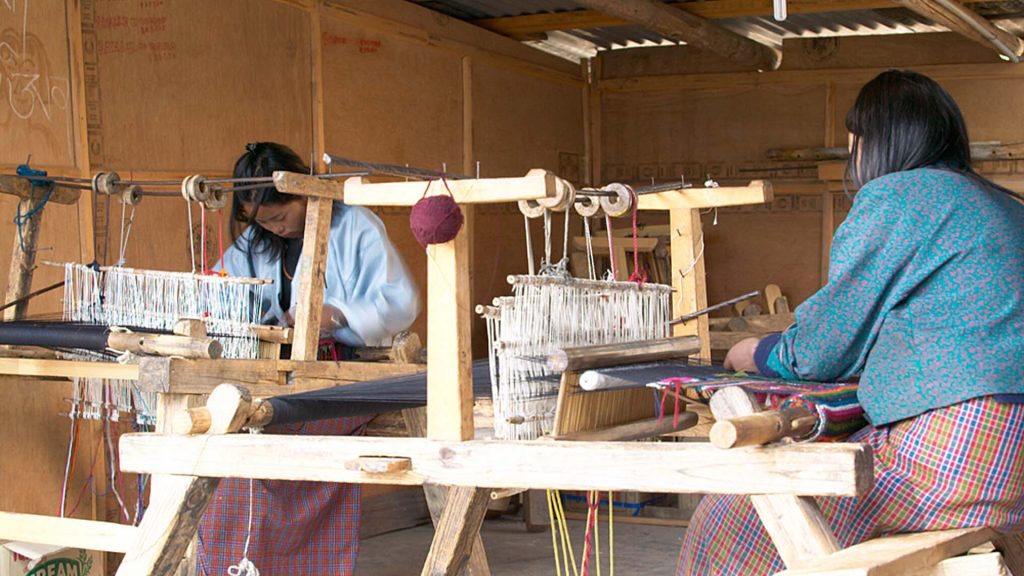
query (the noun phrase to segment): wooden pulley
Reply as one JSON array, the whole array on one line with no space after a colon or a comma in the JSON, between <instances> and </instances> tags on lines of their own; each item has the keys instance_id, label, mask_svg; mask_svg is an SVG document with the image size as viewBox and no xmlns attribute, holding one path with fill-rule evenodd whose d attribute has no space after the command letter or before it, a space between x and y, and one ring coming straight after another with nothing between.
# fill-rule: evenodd
<instances>
[{"instance_id":1,"label":"wooden pulley","mask_svg":"<svg viewBox=\"0 0 1024 576\"><path fill-rule=\"evenodd\" d=\"M540 217L543 215L546 209L534 200L518 200L518 206L521 213L528 218L532 219Z\"/></svg>"},{"instance_id":2,"label":"wooden pulley","mask_svg":"<svg viewBox=\"0 0 1024 576\"><path fill-rule=\"evenodd\" d=\"M138 185L130 185L122 188L121 193L121 200L124 205L129 206L135 206L140 203L142 196L142 188Z\"/></svg>"},{"instance_id":3,"label":"wooden pulley","mask_svg":"<svg viewBox=\"0 0 1024 576\"><path fill-rule=\"evenodd\" d=\"M99 172L92 177L91 187L94 192L106 195L113 195L118 193L118 185L120 181L119 175L115 172Z\"/></svg>"},{"instance_id":4,"label":"wooden pulley","mask_svg":"<svg viewBox=\"0 0 1024 576\"><path fill-rule=\"evenodd\" d=\"M538 199L536 202L539 206L557 212L563 212L574 203L576 194L574 186L569 182L560 178L556 179L555 196Z\"/></svg>"},{"instance_id":5,"label":"wooden pulley","mask_svg":"<svg viewBox=\"0 0 1024 576\"><path fill-rule=\"evenodd\" d=\"M608 216L615 217L620 217L629 213L632 207L633 197L633 193L631 188L623 184L617 183L612 183L602 188L603 191L616 193L614 197L608 196L601 196L600 201L601 207Z\"/></svg>"},{"instance_id":6,"label":"wooden pulley","mask_svg":"<svg viewBox=\"0 0 1024 576\"><path fill-rule=\"evenodd\" d=\"M587 218L597 216L601 210L600 198L596 196L582 195L578 195L574 203L575 211L581 216Z\"/></svg>"},{"instance_id":7,"label":"wooden pulley","mask_svg":"<svg viewBox=\"0 0 1024 576\"><path fill-rule=\"evenodd\" d=\"M209 211L219 210L225 208L227 204L227 196L226 191L222 188L211 188L203 186L208 190L208 198L203 203L204 208Z\"/></svg>"},{"instance_id":8,"label":"wooden pulley","mask_svg":"<svg viewBox=\"0 0 1024 576\"><path fill-rule=\"evenodd\" d=\"M206 179L203 175L193 175L185 178L182 182L181 191L183 196L186 200L204 203L209 199L210 193L209 187L205 185Z\"/></svg>"}]
</instances>

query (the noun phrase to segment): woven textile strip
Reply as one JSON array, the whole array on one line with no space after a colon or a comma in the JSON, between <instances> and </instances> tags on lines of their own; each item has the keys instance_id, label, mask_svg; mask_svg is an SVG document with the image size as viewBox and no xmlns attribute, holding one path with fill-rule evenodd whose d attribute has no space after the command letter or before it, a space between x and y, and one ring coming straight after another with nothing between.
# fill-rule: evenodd
<instances>
[{"instance_id":1,"label":"woven textile strip","mask_svg":"<svg viewBox=\"0 0 1024 576\"><path fill-rule=\"evenodd\" d=\"M691 390L697 398L708 399L714 391L727 386L740 386L755 394L766 407L776 409L797 405L802 405L819 416L819 423L809 436L798 439L802 441L840 441L867 425L863 410L857 401L857 383L826 383L796 382L768 379L755 379L745 376L720 374L712 378L691 375L669 378L662 381L664 385Z\"/></svg>"}]
</instances>

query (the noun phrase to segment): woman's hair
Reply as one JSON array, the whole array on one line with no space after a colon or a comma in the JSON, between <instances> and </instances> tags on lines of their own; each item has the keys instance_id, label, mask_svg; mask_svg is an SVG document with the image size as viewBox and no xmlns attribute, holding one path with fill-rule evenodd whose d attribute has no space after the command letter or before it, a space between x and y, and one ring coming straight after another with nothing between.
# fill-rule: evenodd
<instances>
[{"instance_id":1,"label":"woman's hair","mask_svg":"<svg viewBox=\"0 0 1024 576\"><path fill-rule=\"evenodd\" d=\"M281 204L299 199L295 196L279 192L272 184L267 187L236 191L233 196L231 218L234 223L233 232L236 239L247 225L251 226L252 232L247 248L250 258L252 253L266 253L272 258L276 258L284 250L285 240L265 229L256 222L255 218L260 206L268 204ZM284 145L268 142L246 144L246 152L234 163L233 178L271 177L275 171L284 171L308 173L309 169L294 151ZM251 215L246 213L245 204L253 207ZM244 182L236 184L236 188L248 185Z\"/></svg>"},{"instance_id":2,"label":"woman's hair","mask_svg":"<svg viewBox=\"0 0 1024 576\"><path fill-rule=\"evenodd\" d=\"M854 135L846 176L858 187L889 173L931 167L958 172L975 180L983 187L1004 192L1014 196L1018 195L984 178L973 169L966 125L959 108L948 92L932 79L912 71L890 70L878 75L864 86L846 117L846 128Z\"/></svg>"}]
</instances>

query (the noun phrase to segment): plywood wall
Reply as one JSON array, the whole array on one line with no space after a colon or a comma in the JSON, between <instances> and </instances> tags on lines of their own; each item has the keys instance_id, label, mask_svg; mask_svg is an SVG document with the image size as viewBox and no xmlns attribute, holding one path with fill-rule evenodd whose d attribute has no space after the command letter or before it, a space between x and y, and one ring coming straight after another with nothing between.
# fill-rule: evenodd
<instances>
[{"instance_id":1,"label":"plywood wall","mask_svg":"<svg viewBox=\"0 0 1024 576\"><path fill-rule=\"evenodd\" d=\"M461 172L474 171L478 159L482 176L522 175L532 168L547 168L572 177L584 155L582 85L578 67L484 31L399 0L313 2L302 0L82 0L80 4L51 0L0 1L0 160L0 168L9 171L32 152L32 165L75 177L113 169L124 178L172 179L196 173L214 176L227 174L247 142L266 140L288 144L304 158L316 160L323 151L369 161L403 164ZM59 416L70 393L67 383L4 380L0 385L5 448L0 454L0 486L13 487L0 492L0 510L55 514L69 433L68 420ZM189 237L200 232L198 208L190 231L185 205L178 199L146 197L136 211L125 256L128 266L187 271L191 266ZM98 259L113 264L120 254L121 205L100 200L94 216L85 195L83 207L48 206L44 216L39 259L75 261L91 258L95 217ZM513 206L480 208L475 216L476 303L509 293L504 275L527 270L521 217ZM429 263L408 229L408 209L379 210L395 243L424 291ZM83 428L78 472L71 482L74 498L85 483L98 430ZM86 488L78 515L104 517L105 502ZM10 225L0 227L0 267L6 269L16 232ZM209 261L217 257L216 229L229 227L225 214L207 221ZM34 303L29 314L59 313L58 296ZM0 217L10 223L16 203L0 196ZM57 279L59 271L42 268L35 275L35 286ZM41 74L32 90L18 83L18 71ZM476 334L477 355L484 354L482 323ZM425 314L412 327L425 337ZM541 243L539 226L534 227L535 241ZM27 483L26 469L36 473Z\"/></svg>"},{"instance_id":2,"label":"plywood wall","mask_svg":"<svg viewBox=\"0 0 1024 576\"><path fill-rule=\"evenodd\" d=\"M718 211L718 226L712 226L713 214L704 215L709 301L713 302L777 282L793 303L802 301L820 286L832 223L840 223L850 201L833 183L828 194L813 162L774 162L766 157L770 149L842 146L846 143L845 115L861 86L880 71L893 66L912 68L934 77L956 97L967 119L972 141L1018 142L1024 132L1024 116L1015 105L1024 86L1024 71L1000 61L994 52L950 33L899 36L786 40L781 71L762 74L738 71L734 66L688 47L654 48L605 53L600 57L597 108L601 153L599 166L602 180L644 183L680 178L701 183L708 174L720 182L740 183L761 177L774 181L776 200L768 206L735 208ZM981 163L982 171L1013 180L1024 171L1020 161Z\"/></svg>"}]
</instances>

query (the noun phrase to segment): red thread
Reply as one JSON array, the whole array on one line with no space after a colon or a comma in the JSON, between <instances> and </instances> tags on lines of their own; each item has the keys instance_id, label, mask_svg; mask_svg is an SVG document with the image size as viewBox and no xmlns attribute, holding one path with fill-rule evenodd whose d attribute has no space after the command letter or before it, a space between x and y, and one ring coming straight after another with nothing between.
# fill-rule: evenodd
<instances>
[{"instance_id":1,"label":"red thread","mask_svg":"<svg viewBox=\"0 0 1024 576\"><path fill-rule=\"evenodd\" d=\"M647 280L647 274L646 270L641 270L639 262L638 235L638 197L636 192L631 186L625 185L631 197L632 211L632 226L633 248L633 273L629 276L629 281L636 282L642 286Z\"/></svg>"}]
</instances>

